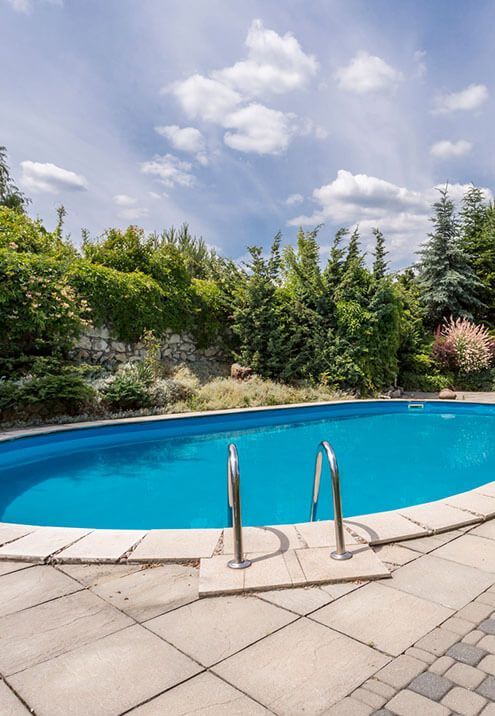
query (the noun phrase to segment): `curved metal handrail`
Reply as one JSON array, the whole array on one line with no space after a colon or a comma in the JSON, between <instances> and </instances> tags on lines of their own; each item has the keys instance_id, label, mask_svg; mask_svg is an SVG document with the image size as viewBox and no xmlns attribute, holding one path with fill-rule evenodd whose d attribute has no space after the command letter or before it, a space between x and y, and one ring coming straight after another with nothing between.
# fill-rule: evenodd
<instances>
[{"instance_id":1,"label":"curved metal handrail","mask_svg":"<svg viewBox=\"0 0 495 716\"><path fill-rule=\"evenodd\" d=\"M228 497L228 512L229 526L233 526L234 554L234 558L228 562L228 567L235 569L243 569L251 566L251 561L244 558L243 550L242 535L241 505L240 494L240 478L239 461L237 449L234 444L229 444L228 449L227 483Z\"/></svg>"},{"instance_id":2,"label":"curved metal handrail","mask_svg":"<svg viewBox=\"0 0 495 716\"><path fill-rule=\"evenodd\" d=\"M345 543L340 488L340 482L339 471L336 456L334 451L330 444L326 441L322 441L318 447L315 466L312 500L310 512L310 521L315 521L317 511L322 469L323 451L326 455L328 460L331 475L334 511L334 518L336 542L336 550L330 554L332 558L338 560L350 559L353 555L345 549Z\"/></svg>"}]
</instances>

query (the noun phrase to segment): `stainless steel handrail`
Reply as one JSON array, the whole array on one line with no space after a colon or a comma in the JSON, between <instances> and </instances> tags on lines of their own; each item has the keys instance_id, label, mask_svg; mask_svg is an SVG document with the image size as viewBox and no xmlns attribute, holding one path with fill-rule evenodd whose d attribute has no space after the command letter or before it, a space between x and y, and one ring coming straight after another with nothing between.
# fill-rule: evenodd
<instances>
[{"instance_id":1,"label":"stainless steel handrail","mask_svg":"<svg viewBox=\"0 0 495 716\"><path fill-rule=\"evenodd\" d=\"M229 444L228 449L228 464L227 475L229 526L233 526L234 554L234 558L228 562L228 567L235 569L243 569L251 566L251 561L244 558L243 550L242 533L241 507L240 492L240 478L239 461L237 449L234 444Z\"/></svg>"},{"instance_id":2,"label":"stainless steel handrail","mask_svg":"<svg viewBox=\"0 0 495 716\"><path fill-rule=\"evenodd\" d=\"M331 475L334 511L334 518L336 542L336 550L330 554L332 558L338 560L344 560L352 558L352 554L346 550L345 545L341 500L339 471L336 456L334 451L330 444L326 441L322 441L318 447L316 459L311 509L310 510L310 522L316 519L322 469L323 451L326 455L328 460Z\"/></svg>"}]
</instances>

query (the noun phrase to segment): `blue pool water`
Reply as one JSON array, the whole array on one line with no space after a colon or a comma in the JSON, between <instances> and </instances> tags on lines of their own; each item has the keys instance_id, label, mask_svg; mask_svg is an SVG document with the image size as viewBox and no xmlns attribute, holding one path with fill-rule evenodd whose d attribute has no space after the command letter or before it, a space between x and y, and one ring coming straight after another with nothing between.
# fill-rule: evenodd
<instances>
[{"instance_id":1,"label":"blue pool water","mask_svg":"<svg viewBox=\"0 0 495 716\"><path fill-rule=\"evenodd\" d=\"M308 520L315 455L319 442L325 438L334 446L341 472L344 515L351 516L408 506L449 496L495 479L495 405L425 403L421 410L411 410L406 402L382 401L259 411L246 411L236 414L155 421L73 430L0 443L0 521L34 524L99 528L160 528L217 527L226 526L226 460L228 443L234 441L240 456L243 521L246 525L279 524ZM325 468L318 518L325 519L331 516L329 478Z\"/></svg>"}]
</instances>

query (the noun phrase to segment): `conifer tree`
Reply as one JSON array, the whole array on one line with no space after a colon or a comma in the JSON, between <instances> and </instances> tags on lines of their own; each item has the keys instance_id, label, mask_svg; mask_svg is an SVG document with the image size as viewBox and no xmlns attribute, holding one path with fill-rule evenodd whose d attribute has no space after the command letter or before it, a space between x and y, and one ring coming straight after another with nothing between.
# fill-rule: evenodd
<instances>
[{"instance_id":1,"label":"conifer tree","mask_svg":"<svg viewBox=\"0 0 495 716\"><path fill-rule=\"evenodd\" d=\"M7 161L7 151L5 146L0 146L0 205L12 209L24 214L29 203L29 199L18 189L11 177L9 167Z\"/></svg>"},{"instance_id":2,"label":"conifer tree","mask_svg":"<svg viewBox=\"0 0 495 716\"><path fill-rule=\"evenodd\" d=\"M418 279L422 290L427 322L432 326L436 326L449 316L465 316L472 319L474 311L481 309L482 304L478 297L481 285L474 272L470 256L466 253L461 241L459 221L455 215L454 204L449 198L447 188L439 189L440 197L433 205L434 215L432 219L434 226L434 231L419 252L420 258Z\"/></svg>"},{"instance_id":3,"label":"conifer tree","mask_svg":"<svg viewBox=\"0 0 495 716\"><path fill-rule=\"evenodd\" d=\"M240 348L238 357L244 365L250 366L259 375L273 378L284 377L288 358L288 342L285 330L285 323L279 283L281 264L280 249L281 235L277 234L272 245L270 257L264 259L261 247L248 247L251 259L247 266L249 273L240 289L234 315L233 330L239 339Z\"/></svg>"},{"instance_id":4,"label":"conifer tree","mask_svg":"<svg viewBox=\"0 0 495 716\"><path fill-rule=\"evenodd\" d=\"M376 280L384 278L387 270L388 262L386 259L387 252L385 248L385 240L383 235L379 229L376 228L372 230L376 241L375 245L373 269L373 275Z\"/></svg>"}]
</instances>

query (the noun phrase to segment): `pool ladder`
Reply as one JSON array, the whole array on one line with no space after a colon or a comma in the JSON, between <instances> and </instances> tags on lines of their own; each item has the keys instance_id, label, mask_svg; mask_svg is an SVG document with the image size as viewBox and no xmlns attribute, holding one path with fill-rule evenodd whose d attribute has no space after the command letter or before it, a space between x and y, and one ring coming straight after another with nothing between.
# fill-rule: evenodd
<instances>
[{"instance_id":1,"label":"pool ladder","mask_svg":"<svg viewBox=\"0 0 495 716\"><path fill-rule=\"evenodd\" d=\"M327 441L322 441L318 447L315 466L310 514L309 520L312 522L316 519L319 497L323 458L324 453L327 458L330 470L333 500L336 549L329 555L336 560L346 560L352 558L353 554L346 550L344 533L340 486L340 478L337 460L334 450ZM245 558L243 550L240 485L240 474L238 452L236 447L232 442L228 447L227 480L228 506L228 524L233 527L234 553L234 558L228 562L228 567L232 569L243 569L251 566L251 561Z\"/></svg>"}]
</instances>

